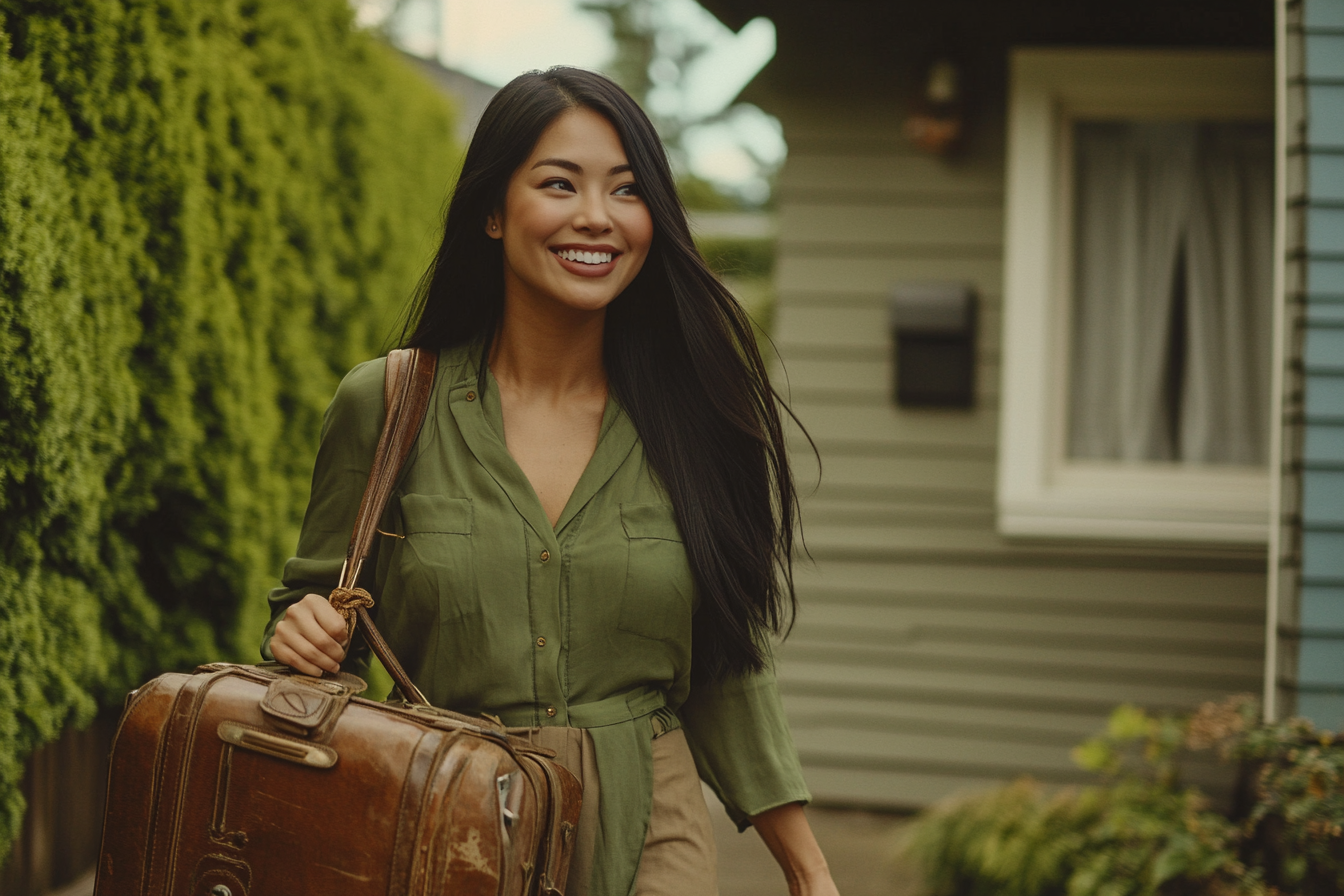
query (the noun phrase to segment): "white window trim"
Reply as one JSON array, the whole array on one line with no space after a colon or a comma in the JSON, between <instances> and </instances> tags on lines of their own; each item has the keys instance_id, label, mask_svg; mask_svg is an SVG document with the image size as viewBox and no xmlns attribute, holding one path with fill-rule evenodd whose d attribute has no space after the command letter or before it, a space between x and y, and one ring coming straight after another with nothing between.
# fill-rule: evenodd
<instances>
[{"instance_id":1,"label":"white window trim","mask_svg":"<svg viewBox=\"0 0 1344 896\"><path fill-rule=\"evenodd\" d=\"M1269 538L1269 480L1267 468L1161 463L1081 462L1067 459L1065 432L1071 322L1071 122L1077 118L1184 118L1273 121L1274 113L1274 61L1271 53L1236 51L1053 49L1017 49L1012 54L1008 121L1002 393L997 491L998 528L1003 535L1018 536L1262 544Z\"/></svg>"}]
</instances>

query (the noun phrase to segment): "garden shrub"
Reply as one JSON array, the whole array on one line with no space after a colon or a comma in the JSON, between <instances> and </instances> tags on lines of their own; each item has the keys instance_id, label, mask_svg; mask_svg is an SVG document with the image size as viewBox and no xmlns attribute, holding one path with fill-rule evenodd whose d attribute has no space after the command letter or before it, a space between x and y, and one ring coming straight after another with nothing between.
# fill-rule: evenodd
<instances>
[{"instance_id":1,"label":"garden shrub","mask_svg":"<svg viewBox=\"0 0 1344 896\"><path fill-rule=\"evenodd\" d=\"M460 162L447 101L378 38L355 29L347 0L0 0L0 855L6 854L24 811L18 788L26 755L155 673L215 659L255 660L270 587L297 538L322 412L341 374L386 345L400 307L430 254L441 202Z\"/></svg>"},{"instance_id":2,"label":"garden shrub","mask_svg":"<svg viewBox=\"0 0 1344 896\"><path fill-rule=\"evenodd\" d=\"M776 252L774 239L750 237L700 237L696 242L709 267L722 276L769 278L773 273Z\"/></svg>"},{"instance_id":3,"label":"garden shrub","mask_svg":"<svg viewBox=\"0 0 1344 896\"><path fill-rule=\"evenodd\" d=\"M1130 705L1116 709L1106 732L1075 749L1075 761L1105 778L1101 785L1050 792L1027 778L986 794L954 798L925 812L907 834L904 848L922 864L932 896L1319 896L1344 894L1344 740L1298 719L1274 725L1259 724L1256 700L1243 697L1204 706L1191 717L1152 716ZM1181 759L1194 751L1210 751L1239 767L1239 786L1230 812L1217 811L1202 792L1181 782Z\"/></svg>"}]
</instances>

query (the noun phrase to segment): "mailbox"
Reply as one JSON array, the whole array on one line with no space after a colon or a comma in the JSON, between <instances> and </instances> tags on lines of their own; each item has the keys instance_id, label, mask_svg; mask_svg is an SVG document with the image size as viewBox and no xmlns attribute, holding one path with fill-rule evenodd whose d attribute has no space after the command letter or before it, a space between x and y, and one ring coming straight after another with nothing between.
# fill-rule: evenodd
<instances>
[{"instance_id":1,"label":"mailbox","mask_svg":"<svg viewBox=\"0 0 1344 896\"><path fill-rule=\"evenodd\" d=\"M933 408L968 408L973 406L975 389L976 295L969 283L900 283L893 288L890 303L890 324L895 350L895 400L902 407Z\"/></svg>"}]
</instances>

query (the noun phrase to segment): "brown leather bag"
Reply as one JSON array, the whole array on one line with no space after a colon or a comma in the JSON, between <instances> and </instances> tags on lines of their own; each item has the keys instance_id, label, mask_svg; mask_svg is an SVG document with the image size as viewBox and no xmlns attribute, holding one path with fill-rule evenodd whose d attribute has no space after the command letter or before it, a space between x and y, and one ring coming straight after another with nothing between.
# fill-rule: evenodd
<instances>
[{"instance_id":1,"label":"brown leather bag","mask_svg":"<svg viewBox=\"0 0 1344 896\"><path fill-rule=\"evenodd\" d=\"M333 604L364 627L365 637L396 681L405 703L381 703L358 697L366 683L350 673L312 678L275 663L250 666L219 663L159 677L130 694L113 745L96 896L292 896L327 893L355 896L563 894L581 801L580 784L548 752L508 735L497 722L430 707L368 618L369 594L355 586L382 510L423 420L437 359L429 352L405 350L390 354L386 381L387 417Z\"/></svg>"}]
</instances>

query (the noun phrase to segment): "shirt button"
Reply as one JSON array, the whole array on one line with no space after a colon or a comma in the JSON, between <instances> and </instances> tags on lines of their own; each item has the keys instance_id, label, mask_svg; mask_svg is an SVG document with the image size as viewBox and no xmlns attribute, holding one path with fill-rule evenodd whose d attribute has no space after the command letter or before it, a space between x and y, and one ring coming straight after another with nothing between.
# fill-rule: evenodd
<instances>
[{"instance_id":1,"label":"shirt button","mask_svg":"<svg viewBox=\"0 0 1344 896\"><path fill-rule=\"evenodd\" d=\"M554 706L549 706L546 710L546 715L549 717L554 717L557 711Z\"/></svg>"},{"instance_id":2,"label":"shirt button","mask_svg":"<svg viewBox=\"0 0 1344 896\"><path fill-rule=\"evenodd\" d=\"M536 646L540 648L546 646L546 641L545 637L538 637L536 640Z\"/></svg>"},{"instance_id":3,"label":"shirt button","mask_svg":"<svg viewBox=\"0 0 1344 896\"><path fill-rule=\"evenodd\" d=\"M476 393L473 391L468 391L465 397L468 402L474 401L476 397Z\"/></svg>"},{"instance_id":4,"label":"shirt button","mask_svg":"<svg viewBox=\"0 0 1344 896\"><path fill-rule=\"evenodd\" d=\"M548 550L543 550L540 554L540 559L543 563L548 561L550 557L550 554Z\"/></svg>"}]
</instances>

